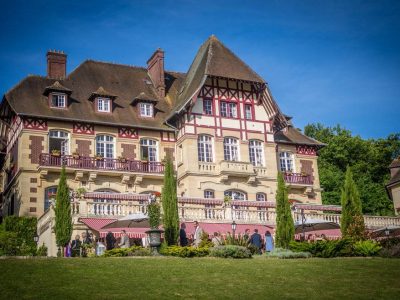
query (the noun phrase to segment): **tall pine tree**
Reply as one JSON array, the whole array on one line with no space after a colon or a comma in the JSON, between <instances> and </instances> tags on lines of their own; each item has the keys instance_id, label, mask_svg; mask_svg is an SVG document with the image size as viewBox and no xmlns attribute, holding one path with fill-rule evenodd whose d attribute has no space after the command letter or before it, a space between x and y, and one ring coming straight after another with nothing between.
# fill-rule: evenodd
<instances>
[{"instance_id":1,"label":"tall pine tree","mask_svg":"<svg viewBox=\"0 0 400 300\"><path fill-rule=\"evenodd\" d=\"M278 184L276 196L276 232L275 239L277 247L288 249L290 241L294 240L294 234L295 230L294 228L294 224L291 212L290 205L288 198L288 193L287 188L285 184L283 176L281 172L279 172L278 177Z\"/></svg>"},{"instance_id":2,"label":"tall pine tree","mask_svg":"<svg viewBox=\"0 0 400 300\"><path fill-rule=\"evenodd\" d=\"M168 245L176 245L179 231L179 221L177 199L176 179L175 178L173 164L170 158L168 158L165 165L164 178L164 184L162 192L163 219L164 232L164 236L166 241Z\"/></svg>"},{"instance_id":3,"label":"tall pine tree","mask_svg":"<svg viewBox=\"0 0 400 300\"><path fill-rule=\"evenodd\" d=\"M341 198L342 211L341 222L341 231L343 237L348 237L353 238L357 240L363 239L365 235L365 226L362 211L362 207L360 198L359 193L352 174L350 167L347 167L344 185L342 189Z\"/></svg>"},{"instance_id":4,"label":"tall pine tree","mask_svg":"<svg viewBox=\"0 0 400 300\"><path fill-rule=\"evenodd\" d=\"M72 231L72 226L71 211L69 189L67 184L65 166L63 166L61 171L60 180L57 189L55 209L55 228L56 242L57 246L61 247L65 247L71 239Z\"/></svg>"}]
</instances>

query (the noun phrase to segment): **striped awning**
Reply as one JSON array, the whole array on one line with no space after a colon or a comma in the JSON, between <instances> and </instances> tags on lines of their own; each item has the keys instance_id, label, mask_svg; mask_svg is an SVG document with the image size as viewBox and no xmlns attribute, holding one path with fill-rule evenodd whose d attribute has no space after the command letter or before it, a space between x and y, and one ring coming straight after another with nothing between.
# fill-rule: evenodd
<instances>
[{"instance_id":1,"label":"striped awning","mask_svg":"<svg viewBox=\"0 0 400 300\"><path fill-rule=\"evenodd\" d=\"M107 225L116 221L118 219L94 218L79 218L79 221L83 223L92 229L99 232L101 229L102 228Z\"/></svg>"},{"instance_id":2,"label":"striped awning","mask_svg":"<svg viewBox=\"0 0 400 300\"><path fill-rule=\"evenodd\" d=\"M214 232L219 232L222 236L226 236L228 232L232 235L232 227L231 223L211 223L199 222L199 225L202 230L212 236ZM242 235L244 234L246 229L250 229L250 234L254 232L254 229L258 229L258 232L262 235L269 231L270 233L274 233L274 227L269 225L242 224L236 223L235 235L241 234ZM194 234L195 229L194 228L194 222L186 222L186 231L187 235Z\"/></svg>"},{"instance_id":3,"label":"striped awning","mask_svg":"<svg viewBox=\"0 0 400 300\"><path fill-rule=\"evenodd\" d=\"M326 205L308 204L295 204L294 207L298 209L310 210L323 211L333 211L340 212L342 209L342 207L337 205Z\"/></svg>"},{"instance_id":4,"label":"striped awning","mask_svg":"<svg viewBox=\"0 0 400 300\"><path fill-rule=\"evenodd\" d=\"M146 202L149 198L149 194L144 194L124 193L120 193L100 192L88 192L84 194L84 198L87 199L94 199L115 200L146 200Z\"/></svg>"},{"instance_id":5,"label":"striped awning","mask_svg":"<svg viewBox=\"0 0 400 300\"><path fill-rule=\"evenodd\" d=\"M107 233L111 231L113 234L115 238L117 238L121 237L122 234L122 230L125 230L127 234L130 238L141 238L146 237L147 234L145 232L151 229L149 228L111 228L113 229L109 229L100 231L100 237L102 238L106 237Z\"/></svg>"},{"instance_id":6,"label":"striped awning","mask_svg":"<svg viewBox=\"0 0 400 300\"><path fill-rule=\"evenodd\" d=\"M231 205L236 206L256 207L261 207L274 208L275 206L275 202L262 201L258 201L240 200L233 200L232 202L231 200Z\"/></svg>"},{"instance_id":7,"label":"striped awning","mask_svg":"<svg viewBox=\"0 0 400 300\"><path fill-rule=\"evenodd\" d=\"M222 199L208 198L203 198L185 197L178 197L178 201L179 203L196 204L200 204L205 205L203 204L214 205L221 205L223 204L223 200Z\"/></svg>"}]
</instances>

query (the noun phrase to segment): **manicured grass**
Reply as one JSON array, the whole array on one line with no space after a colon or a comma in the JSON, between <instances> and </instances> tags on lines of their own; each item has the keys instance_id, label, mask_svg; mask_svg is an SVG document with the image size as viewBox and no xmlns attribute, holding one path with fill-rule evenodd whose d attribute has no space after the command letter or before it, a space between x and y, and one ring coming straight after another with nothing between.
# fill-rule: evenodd
<instances>
[{"instance_id":1,"label":"manicured grass","mask_svg":"<svg viewBox=\"0 0 400 300\"><path fill-rule=\"evenodd\" d=\"M400 260L396 259L341 258L333 259L304 259L288 260L257 258L246 260L203 258L194 259L162 258L137 258L37 259L20 260L14 259L0 260L0 299L158 299L321 299L398 299L400 292Z\"/></svg>"}]
</instances>

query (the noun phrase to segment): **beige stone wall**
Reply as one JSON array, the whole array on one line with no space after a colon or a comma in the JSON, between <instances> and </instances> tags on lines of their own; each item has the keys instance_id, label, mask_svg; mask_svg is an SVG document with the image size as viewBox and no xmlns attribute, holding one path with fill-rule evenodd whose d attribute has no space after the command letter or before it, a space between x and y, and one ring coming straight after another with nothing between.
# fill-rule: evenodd
<instances>
[{"instance_id":1,"label":"beige stone wall","mask_svg":"<svg viewBox=\"0 0 400 300\"><path fill-rule=\"evenodd\" d=\"M396 215L400 215L400 183L397 184L397 185L391 188L391 190L393 201L395 213Z\"/></svg>"}]
</instances>

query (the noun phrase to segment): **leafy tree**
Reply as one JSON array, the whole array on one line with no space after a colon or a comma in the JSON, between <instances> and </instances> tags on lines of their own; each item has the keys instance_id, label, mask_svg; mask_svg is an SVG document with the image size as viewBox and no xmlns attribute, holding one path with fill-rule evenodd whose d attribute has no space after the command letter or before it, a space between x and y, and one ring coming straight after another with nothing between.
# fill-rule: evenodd
<instances>
[{"instance_id":1,"label":"leafy tree","mask_svg":"<svg viewBox=\"0 0 400 300\"><path fill-rule=\"evenodd\" d=\"M388 168L392 160L400 154L400 134L394 134L390 135L385 139L371 139L365 140L358 136L352 136L351 132L343 128L338 125L334 127L326 127L319 123L307 125L304 130L305 134L326 144L324 148L319 151L318 164L321 186L323 188L322 197L323 204L334 204L339 205L341 200L341 188L344 183L345 174L347 166L351 167L359 191L363 209L363 213L377 215L393 215L393 203L388 197L385 189L385 185L390 178Z\"/></svg>"},{"instance_id":2,"label":"leafy tree","mask_svg":"<svg viewBox=\"0 0 400 300\"><path fill-rule=\"evenodd\" d=\"M65 166L63 166L61 173L56 195L55 214L55 226L56 242L57 246L61 247L65 247L71 238L72 232L72 228L71 209L70 202L69 189L67 184Z\"/></svg>"},{"instance_id":3,"label":"leafy tree","mask_svg":"<svg viewBox=\"0 0 400 300\"><path fill-rule=\"evenodd\" d=\"M291 212L290 205L288 198L288 192L284 180L282 173L278 173L278 184L276 196L276 233L275 238L277 247L288 249L290 243L294 238L294 224Z\"/></svg>"},{"instance_id":4,"label":"leafy tree","mask_svg":"<svg viewBox=\"0 0 400 300\"><path fill-rule=\"evenodd\" d=\"M362 213L362 207L360 197L350 168L348 166L346 173L344 186L342 190L341 199L342 208L341 225L341 231L343 237L350 237L359 240L363 239L365 232L365 228L364 221Z\"/></svg>"},{"instance_id":5,"label":"leafy tree","mask_svg":"<svg viewBox=\"0 0 400 300\"><path fill-rule=\"evenodd\" d=\"M164 236L166 241L168 245L176 245L179 231L179 221L177 201L176 179L175 178L173 164L170 158L168 158L165 165L164 178L164 184L162 194L163 218L164 231Z\"/></svg>"}]
</instances>

